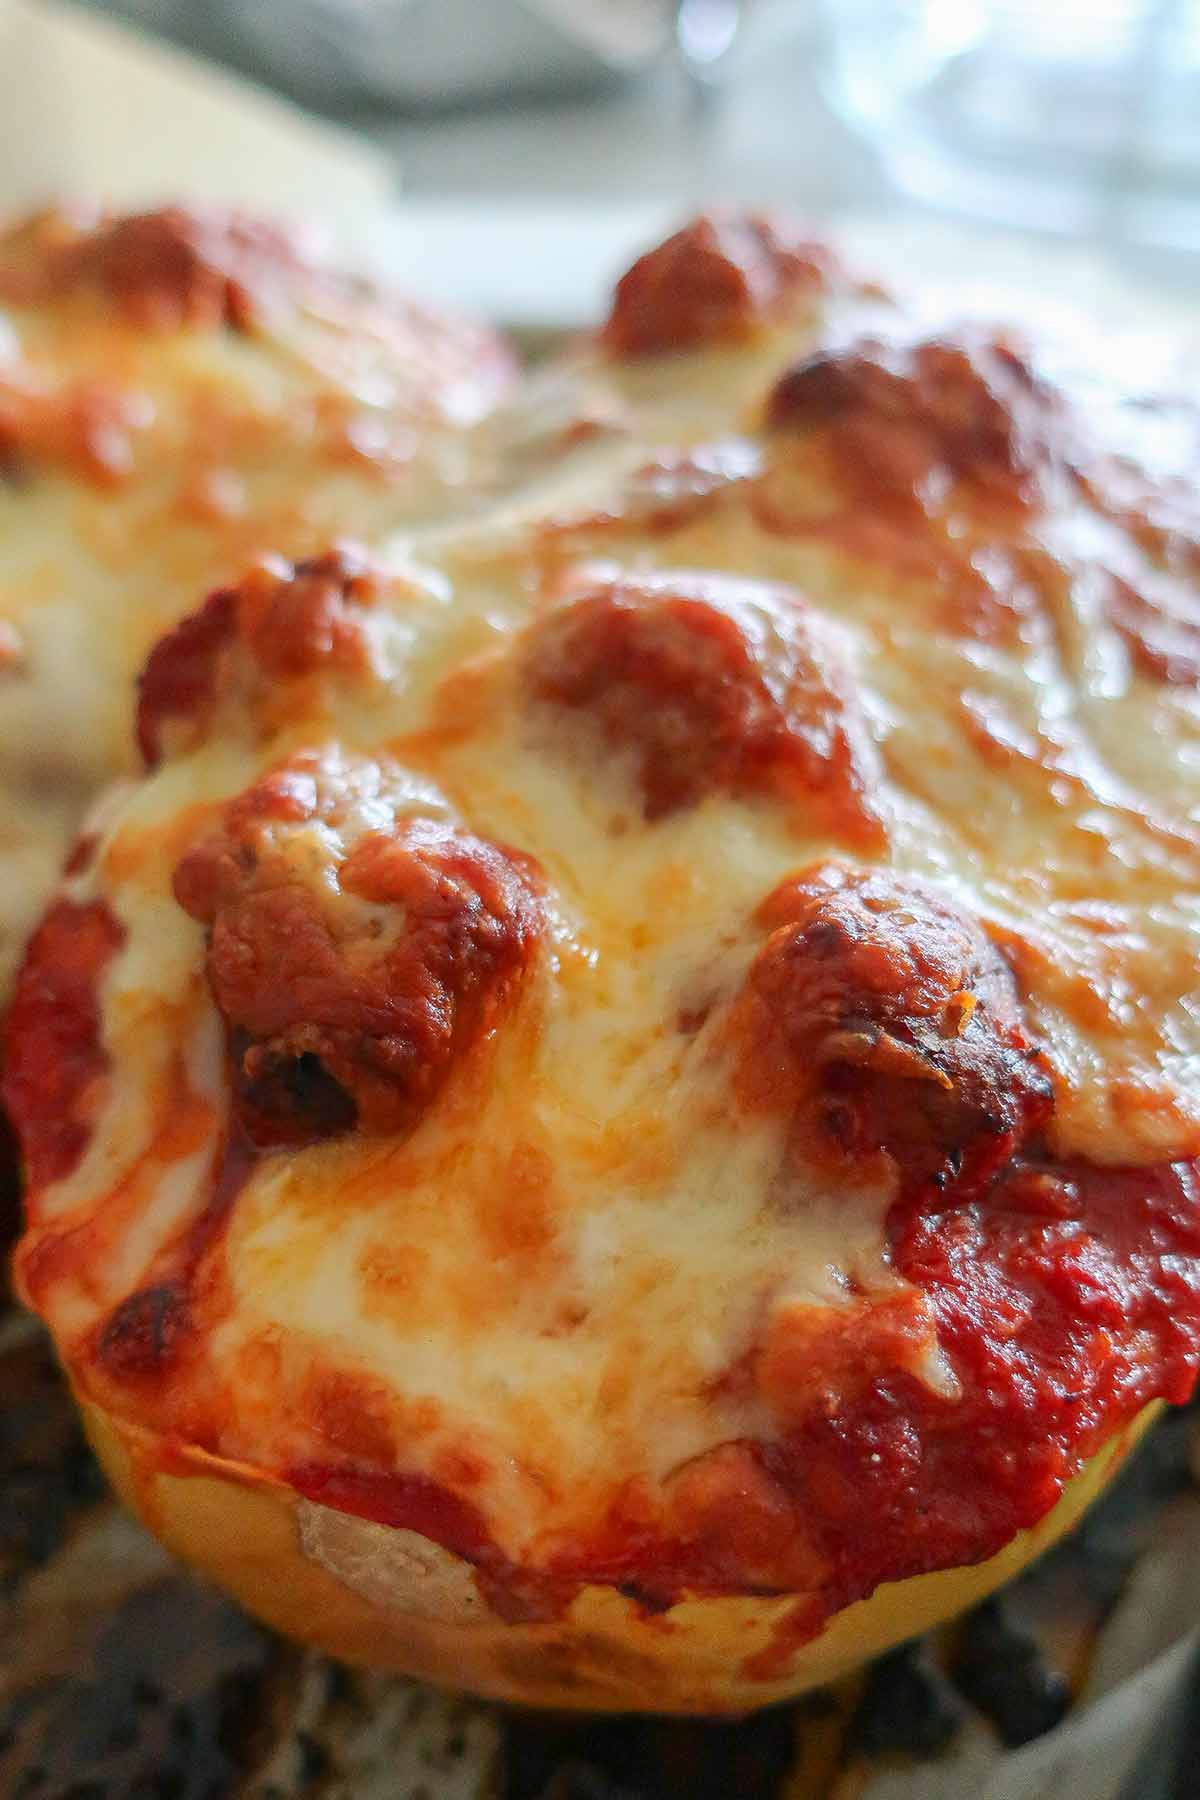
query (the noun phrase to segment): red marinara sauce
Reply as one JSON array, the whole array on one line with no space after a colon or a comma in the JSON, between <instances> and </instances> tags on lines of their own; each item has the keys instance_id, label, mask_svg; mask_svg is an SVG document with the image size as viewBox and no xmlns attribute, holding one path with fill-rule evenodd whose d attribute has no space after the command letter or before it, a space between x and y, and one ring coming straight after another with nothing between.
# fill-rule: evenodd
<instances>
[{"instance_id":1,"label":"red marinara sauce","mask_svg":"<svg viewBox=\"0 0 1200 1800\"><path fill-rule=\"evenodd\" d=\"M525 674L534 697L543 704L588 719L609 752L633 754L644 817L650 823L697 804L712 791L769 795L818 816L838 838L879 847L885 835L868 797L875 771L873 748L839 640L799 592L782 584L687 570L631 575L584 568L568 581L565 601L537 621L525 651Z\"/></svg>"},{"instance_id":2,"label":"red marinara sauce","mask_svg":"<svg viewBox=\"0 0 1200 1800\"><path fill-rule=\"evenodd\" d=\"M75 215L53 208L25 220L0 239L0 293L28 304L83 290L96 291L124 320L137 329L166 331L224 325L246 332L298 285L315 281L313 261L298 236L271 222L224 209L172 206L125 217Z\"/></svg>"},{"instance_id":3,"label":"red marinara sauce","mask_svg":"<svg viewBox=\"0 0 1200 1800\"><path fill-rule=\"evenodd\" d=\"M16 1127L23 1153L28 1185L33 1189L65 1178L78 1165L90 1139L98 1089L109 1064L101 1039L98 987L108 965L124 941L124 932L103 901L80 903L63 899L53 905L30 940L7 1021L7 1049L2 1096Z\"/></svg>"},{"instance_id":4,"label":"red marinara sauce","mask_svg":"<svg viewBox=\"0 0 1200 1800\"><path fill-rule=\"evenodd\" d=\"M255 683L270 685L315 674L327 668L359 673L370 663L362 620L378 597L382 577L359 548L346 543L294 565L277 558L265 558L235 586L216 591L156 643L138 680L137 741L147 767L155 768L171 746L188 747L200 737L224 694L239 686L253 697Z\"/></svg>"},{"instance_id":5,"label":"red marinara sauce","mask_svg":"<svg viewBox=\"0 0 1200 1800\"><path fill-rule=\"evenodd\" d=\"M685 1596L796 1595L769 1648L747 1660L746 1674L769 1681L784 1677L790 1650L816 1636L834 1614L890 1581L985 1561L1050 1511L1081 1464L1155 1399L1186 1402L1200 1365L1200 1167L1185 1164L1145 1169L1110 1169L1029 1159L1013 1164L968 1206L934 1206L928 1193L898 1202L887 1224L895 1266L931 1309L959 1391L938 1394L886 1354L895 1327L887 1308L851 1327L853 1358L868 1370L850 1397L819 1386L778 1437L720 1445L674 1473L660 1498L633 1482L616 1494L603 1524L587 1535L553 1544L536 1567L513 1566L496 1548L477 1509L436 1484L404 1474L306 1466L286 1476L308 1498L366 1518L420 1531L475 1565L482 1594L503 1617L531 1619L559 1615L584 1585L612 1585L649 1612L665 1611Z\"/></svg>"},{"instance_id":6,"label":"red marinara sauce","mask_svg":"<svg viewBox=\"0 0 1200 1800\"><path fill-rule=\"evenodd\" d=\"M812 298L844 278L830 250L803 237L785 222L756 212L725 211L699 217L639 258L618 282L610 317L601 333L602 342L617 355L633 357L743 340L791 304Z\"/></svg>"},{"instance_id":7,"label":"red marinara sauce","mask_svg":"<svg viewBox=\"0 0 1200 1800\"><path fill-rule=\"evenodd\" d=\"M785 1675L788 1655L836 1613L886 1582L985 1561L1051 1510L1074 1473L1154 1400L1186 1401L1200 1366L1200 1162L1126 1169L1052 1160L1043 1147L1048 1095L1009 970L977 921L934 891L881 870L854 872L827 864L775 891L758 914L768 933L751 993L770 987L796 1027L794 1046L779 1038L778 1007L748 1014L781 1066L794 1048L803 1080L752 1104L804 1104L804 1130L826 1132L831 1159L869 1135L899 1169L899 1189L885 1226L893 1266L909 1296L848 1306L799 1345L820 1352L820 1380L802 1366L789 1387L787 1345L766 1334L726 1376L766 1402L775 1430L717 1446L675 1471L658 1493L633 1480L615 1491L606 1516L587 1530L546 1542L535 1564L515 1565L493 1540L483 1508L448 1484L393 1467L308 1465L281 1471L297 1492L336 1509L424 1534L474 1565L481 1593L504 1618L557 1617L582 1585L613 1585L649 1611L665 1610L685 1595L796 1595L769 1649L749 1659L747 1672L766 1681ZM94 1083L104 1076L97 987L122 935L103 905L59 901L35 936L18 989L5 1096L18 1122L34 1186L69 1174L86 1145ZM189 1301L194 1245L179 1280L155 1283L125 1300L103 1327L93 1350L108 1379L132 1388L172 1376L194 1337ZM932 1321L946 1368L940 1384L923 1380L903 1356L913 1319ZM901 1121L888 1084L912 1082L914 1057L928 1063L931 1104ZM202 1233L218 1230L225 1202L219 1195ZM829 1072L813 1091L810 1069Z\"/></svg>"}]
</instances>

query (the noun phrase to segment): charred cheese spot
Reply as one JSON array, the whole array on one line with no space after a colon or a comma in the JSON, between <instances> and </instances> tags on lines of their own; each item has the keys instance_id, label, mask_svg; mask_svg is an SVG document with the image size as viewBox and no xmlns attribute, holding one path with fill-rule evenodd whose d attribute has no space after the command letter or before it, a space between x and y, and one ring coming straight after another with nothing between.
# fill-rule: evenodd
<instances>
[{"instance_id":1,"label":"charred cheese spot","mask_svg":"<svg viewBox=\"0 0 1200 1800\"><path fill-rule=\"evenodd\" d=\"M156 1376L168 1370L177 1359L190 1325L187 1293L172 1285L165 1283L137 1291L117 1306L100 1332L95 1352L104 1371L121 1382Z\"/></svg>"},{"instance_id":2,"label":"charred cheese spot","mask_svg":"<svg viewBox=\"0 0 1200 1800\"><path fill-rule=\"evenodd\" d=\"M410 1130L472 1045L493 1030L531 964L542 927L538 877L529 859L418 811L398 769L314 752L298 755L228 805L221 828L186 855L175 872L175 898L208 929L207 971L213 994L231 1034L238 1113L249 1136L258 1144L302 1142L357 1127L372 1133Z\"/></svg>"},{"instance_id":3,"label":"charred cheese spot","mask_svg":"<svg viewBox=\"0 0 1200 1800\"><path fill-rule=\"evenodd\" d=\"M18 1123L28 1181L33 1190L64 1178L76 1167L87 1148L108 1063L102 1041L99 985L125 934L103 901L81 904L63 899L54 904L30 941L6 1022L7 1057L2 1089L4 1102Z\"/></svg>"},{"instance_id":4,"label":"charred cheese spot","mask_svg":"<svg viewBox=\"0 0 1200 1800\"><path fill-rule=\"evenodd\" d=\"M639 356L743 339L791 305L821 291L838 271L829 249L805 238L786 223L754 212L703 215L638 259L617 284L612 313L602 332L603 342L619 356Z\"/></svg>"},{"instance_id":5,"label":"charred cheese spot","mask_svg":"<svg viewBox=\"0 0 1200 1800\"><path fill-rule=\"evenodd\" d=\"M657 821L714 793L776 793L852 841L879 841L882 832L868 793L875 770L874 755L839 644L831 628L792 589L706 572L682 571L642 576L580 573L577 594L535 625L526 654L527 678L537 699L587 715L610 750L631 749L636 759L645 817Z\"/></svg>"},{"instance_id":6,"label":"charred cheese spot","mask_svg":"<svg viewBox=\"0 0 1200 1800\"><path fill-rule=\"evenodd\" d=\"M1053 1104L1047 1064L1024 1030L1013 975L977 920L930 886L883 871L863 872L826 864L783 886L764 903L759 916L772 930L735 1005L736 1031L743 1045L738 1089L748 1106L792 1108L794 1153L805 1161L861 1163L882 1154L897 1170L906 1190L933 1188L959 1201L978 1189L1048 1120Z\"/></svg>"},{"instance_id":7,"label":"charred cheese spot","mask_svg":"<svg viewBox=\"0 0 1200 1800\"><path fill-rule=\"evenodd\" d=\"M860 339L842 351L818 351L781 377L767 403L768 426L783 432L826 432L840 472L862 489L887 499L935 501L954 483L969 482L982 498L1021 506L1036 496L1039 475L1050 455L1050 434L1058 401L1012 345L999 338L966 332L907 344L873 336Z\"/></svg>"},{"instance_id":8,"label":"charred cheese spot","mask_svg":"<svg viewBox=\"0 0 1200 1800\"><path fill-rule=\"evenodd\" d=\"M362 628L362 615L377 601L383 580L363 553L347 545L294 565L272 558L263 561L235 587L217 591L154 647L138 683L137 739L148 768L162 760L168 737L176 748L186 747L204 735L222 694L231 694L243 708L258 685L303 677L327 668L361 673L369 664L369 650Z\"/></svg>"}]
</instances>

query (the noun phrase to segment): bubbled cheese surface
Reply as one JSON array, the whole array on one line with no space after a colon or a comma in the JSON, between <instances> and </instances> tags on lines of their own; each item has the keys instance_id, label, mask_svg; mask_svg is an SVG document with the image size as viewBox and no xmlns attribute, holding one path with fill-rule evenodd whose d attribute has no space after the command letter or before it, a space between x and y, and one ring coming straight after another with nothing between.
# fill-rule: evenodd
<instances>
[{"instance_id":1,"label":"bubbled cheese surface","mask_svg":"<svg viewBox=\"0 0 1200 1800\"><path fill-rule=\"evenodd\" d=\"M472 523L386 532L388 505L322 489L318 512L370 538L385 572L362 667L330 670L216 710L160 767L111 796L94 820L99 848L65 894L107 904L125 934L101 981L102 1041L110 1066L76 1167L36 1195L21 1267L26 1287L103 1403L260 1469L403 1468L471 1497L507 1557L545 1559L555 1543L599 1527L617 1491L660 1494L675 1472L723 1444L767 1440L778 1427L769 1380L740 1378L784 1322L833 1337L860 1315L904 1318L890 1355L926 1393L951 1405L962 1378L927 1300L894 1267L887 1223L901 1180L885 1157L829 1169L797 1147L788 1112L741 1099L733 1007L766 940L762 902L795 874L835 863L926 884L982 925L1012 973L1026 1030L1046 1060L1055 1103L1038 1155L1105 1168L1155 1167L1200 1156L1200 705L1182 666L1200 638L1187 530L1156 536L1106 497L1118 479L1085 425L1049 412L1047 449L1013 449L1010 487L988 490L934 417L917 446L889 436L893 415L866 406L861 453L905 473L869 484L823 425L766 416L774 377L814 344L876 331L882 304L861 294L787 325L765 324L746 348L695 349L639 362L588 349L487 428L481 456L510 459L506 490ZM153 1283L210 1208L232 1128L228 1040L206 971L206 928L172 896L174 870L234 799L299 753L396 767L409 783L383 819L436 818L532 859L542 882L545 926L520 995L464 1053L410 1131L344 1134L261 1153L240 1176L191 1293L204 1344L166 1392L119 1384L86 1363L97 1329L129 1295ZM636 705L616 743L586 702L561 705L530 687L530 658L548 619L580 592L733 604L726 583L750 583L750 612L790 594L816 623L817 663L868 807L865 827L802 775L716 775L685 803L647 818ZM33 645L74 578L98 596L83 641L108 648L96 620L128 590L130 536L111 565L72 536L68 562L12 575ZM338 814L308 832L296 882L350 915L337 873L361 824ZM1147 597L1143 625L1167 619L1177 659L1171 672L1113 598L1120 580ZM275 380L274 352L220 348L220 383ZM100 507L62 485L3 503L38 507L44 556L52 511ZM757 668L782 683L769 632ZM908 375L907 405L925 407L924 376ZM286 458L263 482L293 492Z\"/></svg>"}]
</instances>

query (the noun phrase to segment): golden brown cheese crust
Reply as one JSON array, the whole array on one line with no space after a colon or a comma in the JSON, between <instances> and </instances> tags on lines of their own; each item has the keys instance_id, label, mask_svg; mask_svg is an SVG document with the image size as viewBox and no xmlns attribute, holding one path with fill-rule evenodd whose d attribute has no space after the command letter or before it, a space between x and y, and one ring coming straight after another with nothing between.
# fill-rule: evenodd
<instances>
[{"instance_id":1,"label":"golden brown cheese crust","mask_svg":"<svg viewBox=\"0 0 1200 1800\"><path fill-rule=\"evenodd\" d=\"M776 1694L805 1664L804 1644L887 1585L988 1561L1054 1513L1070 1482L1154 1400L1185 1398L1200 1362L1200 1037L1194 1012L1200 732L1185 663L1154 664L1133 649L1118 582L1176 633L1195 607L1184 502L1173 492L1170 536L1130 519L1133 482L1086 412L1003 335L973 328L921 336L894 324L798 345L712 438L583 446L571 505L540 487L484 526L430 540L398 570L344 548L301 563L271 562L213 598L154 652L142 684L142 745L153 767L103 819L23 977L17 1004L44 1021L59 964L94 970L64 1027L22 1033L7 1081L32 1153L50 1144L18 1263L25 1294L50 1320L78 1387L123 1434L281 1491L320 1537L326 1514L358 1521L353 1542L433 1542L453 1561L461 1616L518 1632L500 1691L551 1690L539 1652L593 1606L683 1625L693 1604L769 1602L726 1692ZM750 370L779 338L775 294L733 281ZM728 325L704 303L665 362L686 386ZM58 1162L40 1096L91 1135ZM1160 777L1154 732L1181 750Z\"/></svg>"},{"instance_id":2,"label":"golden brown cheese crust","mask_svg":"<svg viewBox=\"0 0 1200 1800\"><path fill-rule=\"evenodd\" d=\"M603 329L602 340L616 355L637 356L686 350L720 341L745 339L788 309L802 310L806 302L844 274L827 246L805 237L787 222L759 213L727 212L702 216L641 257L618 282L611 314Z\"/></svg>"},{"instance_id":3,"label":"golden brown cheese crust","mask_svg":"<svg viewBox=\"0 0 1200 1800\"><path fill-rule=\"evenodd\" d=\"M224 324L249 331L293 290L340 281L352 292L348 279L322 272L307 253L299 236L279 224L230 211L186 209L177 206L131 216L88 219L54 211L36 216L13 229L5 242L0 287L6 298L27 304L48 302L79 293L92 293L132 326L150 330L211 329Z\"/></svg>"}]
</instances>

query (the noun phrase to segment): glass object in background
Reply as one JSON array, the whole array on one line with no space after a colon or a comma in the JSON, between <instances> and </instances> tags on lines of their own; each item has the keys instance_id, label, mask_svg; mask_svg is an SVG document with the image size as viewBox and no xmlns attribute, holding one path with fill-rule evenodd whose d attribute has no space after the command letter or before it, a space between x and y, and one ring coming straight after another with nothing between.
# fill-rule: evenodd
<instances>
[{"instance_id":1,"label":"glass object in background","mask_svg":"<svg viewBox=\"0 0 1200 1800\"><path fill-rule=\"evenodd\" d=\"M714 179L715 114L725 89L744 21L742 0L673 0L673 47L675 64L684 85L685 115L682 123L691 151L689 174L699 208L721 189Z\"/></svg>"},{"instance_id":2,"label":"glass object in background","mask_svg":"<svg viewBox=\"0 0 1200 1800\"><path fill-rule=\"evenodd\" d=\"M356 97L421 108L503 99L509 101L584 91L633 73L654 61L670 42L671 0L270 0L221 0L231 39L254 55L269 75L306 100L325 106Z\"/></svg>"},{"instance_id":3,"label":"glass object in background","mask_svg":"<svg viewBox=\"0 0 1200 1800\"><path fill-rule=\"evenodd\" d=\"M675 0L202 0L83 0L97 10L116 13L144 28L280 87L310 106L335 113L364 102L415 111L583 93L610 85L651 65L669 47Z\"/></svg>"},{"instance_id":4,"label":"glass object in background","mask_svg":"<svg viewBox=\"0 0 1200 1800\"><path fill-rule=\"evenodd\" d=\"M842 116L870 140L899 187L922 199L1007 223L1200 253L1200 0L828 0L830 97Z\"/></svg>"}]
</instances>

